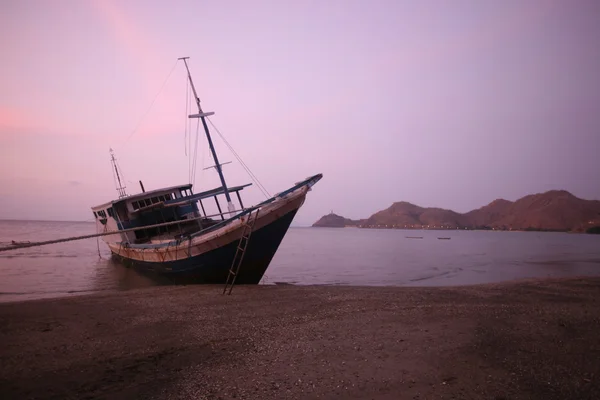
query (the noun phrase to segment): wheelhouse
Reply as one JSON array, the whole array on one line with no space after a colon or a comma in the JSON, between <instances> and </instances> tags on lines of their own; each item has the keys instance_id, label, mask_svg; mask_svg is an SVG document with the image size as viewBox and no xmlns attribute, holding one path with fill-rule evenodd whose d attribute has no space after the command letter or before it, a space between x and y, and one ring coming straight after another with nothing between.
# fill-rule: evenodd
<instances>
[{"instance_id":1,"label":"wheelhouse","mask_svg":"<svg viewBox=\"0 0 600 400\"><path fill-rule=\"evenodd\" d=\"M219 197L225 194L225 190L221 187L195 194L193 193L191 184L187 184L154 190L124 197L92 208L98 230L105 232L115 231L115 235L104 236L105 241L136 244L167 241L194 233L211 226L231 215L231 211L223 211ZM235 193L238 201L236 213L245 210L243 202L239 192L252 184L227 188L228 193ZM211 202L213 197L218 212L209 214L206 202Z\"/></svg>"}]
</instances>

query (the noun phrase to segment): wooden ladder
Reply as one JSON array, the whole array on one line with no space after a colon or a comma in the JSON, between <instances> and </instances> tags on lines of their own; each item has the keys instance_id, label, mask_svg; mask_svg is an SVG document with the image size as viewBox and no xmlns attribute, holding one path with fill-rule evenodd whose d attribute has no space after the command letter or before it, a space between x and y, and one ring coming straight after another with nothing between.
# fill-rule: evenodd
<instances>
[{"instance_id":1,"label":"wooden ladder","mask_svg":"<svg viewBox=\"0 0 600 400\"><path fill-rule=\"evenodd\" d=\"M244 257L254 226L259 214L258 208L255 212L250 212L245 223L244 224L241 238L240 238L232 264L228 274L227 280L223 292L224 295L228 290L228 295L230 295L241 267Z\"/></svg>"}]
</instances>

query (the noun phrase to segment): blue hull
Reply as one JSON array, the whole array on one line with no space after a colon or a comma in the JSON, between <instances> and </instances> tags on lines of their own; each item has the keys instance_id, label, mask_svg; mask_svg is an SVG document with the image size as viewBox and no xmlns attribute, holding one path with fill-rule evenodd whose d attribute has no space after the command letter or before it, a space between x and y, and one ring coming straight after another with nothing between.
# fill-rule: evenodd
<instances>
[{"instance_id":1,"label":"blue hull","mask_svg":"<svg viewBox=\"0 0 600 400\"><path fill-rule=\"evenodd\" d=\"M146 262L129 259L113 253L113 257L126 266L129 266L146 275L165 277L175 283L200 283L221 284L225 283L234 258L239 240L235 241L217 249L195 256L181 260L161 263L155 262ZM262 278L288 229L297 211L297 209L286 214L269 224L253 232L251 237L235 284L258 284Z\"/></svg>"}]
</instances>

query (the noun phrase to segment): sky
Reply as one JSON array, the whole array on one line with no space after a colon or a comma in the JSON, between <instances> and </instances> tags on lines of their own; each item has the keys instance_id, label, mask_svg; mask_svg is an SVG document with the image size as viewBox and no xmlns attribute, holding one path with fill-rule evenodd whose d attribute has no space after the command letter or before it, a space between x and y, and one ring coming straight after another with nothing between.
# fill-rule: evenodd
<instances>
[{"instance_id":1,"label":"sky","mask_svg":"<svg viewBox=\"0 0 600 400\"><path fill-rule=\"evenodd\" d=\"M190 182L190 156L197 130L187 117L186 68L176 58L187 56L204 111L214 111L213 123L272 195L311 175L323 172L324 178L312 189L293 224L309 225L331 210L348 218L365 218L398 200L467 212L499 198L511 199L559 188L585 199L600 199L600 1L508 0L407 1L395 0L262 1L10 0L0 2L0 219L92 220L91 207L117 198L108 149L112 148L122 170L129 195L140 192L139 179L148 190ZM215 170L202 170L213 164L203 135L199 136L194 192L220 186ZM223 167L228 186L252 182L217 133L213 135L221 162L233 162ZM246 189L246 205L265 199L256 186Z\"/></svg>"}]
</instances>

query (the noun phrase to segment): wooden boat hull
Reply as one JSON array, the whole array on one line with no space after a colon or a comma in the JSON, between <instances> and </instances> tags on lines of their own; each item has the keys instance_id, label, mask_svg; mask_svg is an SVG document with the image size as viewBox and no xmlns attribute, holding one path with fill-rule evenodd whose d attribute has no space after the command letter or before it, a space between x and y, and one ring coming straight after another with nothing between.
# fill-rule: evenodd
<instances>
[{"instance_id":1,"label":"wooden boat hull","mask_svg":"<svg viewBox=\"0 0 600 400\"><path fill-rule=\"evenodd\" d=\"M180 243L176 246L147 246L143 248L124 247L119 243L108 243L114 258L126 266L131 267L144 274L167 277L174 283L207 283L218 284L226 282L244 226L244 217L215 231ZM264 275L269 265L298 210L302 205L309 187L305 186L260 210L235 284L258 284Z\"/></svg>"},{"instance_id":2,"label":"wooden boat hull","mask_svg":"<svg viewBox=\"0 0 600 400\"><path fill-rule=\"evenodd\" d=\"M238 241L234 241L224 246L205 253L180 260L161 263L140 261L126 258L113 253L113 257L117 259L126 266L130 266L145 274L165 276L171 279L175 283L183 283L187 282L221 284L225 283L237 249ZM290 212L273 222L253 232L241 266L239 274L236 280L236 284L258 284L263 277L268 267L291 223L297 211L295 210Z\"/></svg>"}]
</instances>

